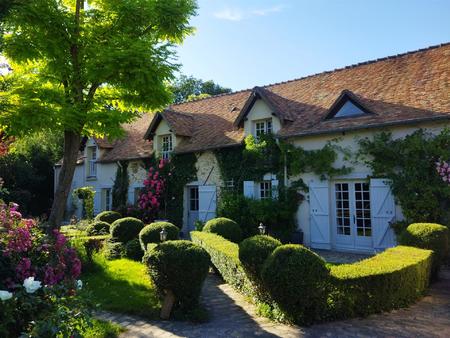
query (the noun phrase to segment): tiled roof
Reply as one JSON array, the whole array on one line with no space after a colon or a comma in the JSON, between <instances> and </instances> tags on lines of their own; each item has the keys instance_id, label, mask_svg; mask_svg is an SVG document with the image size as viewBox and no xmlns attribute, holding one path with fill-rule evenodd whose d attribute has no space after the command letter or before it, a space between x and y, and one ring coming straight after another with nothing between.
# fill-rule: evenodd
<instances>
[{"instance_id":1,"label":"tiled roof","mask_svg":"<svg viewBox=\"0 0 450 338\"><path fill-rule=\"evenodd\" d=\"M281 113L286 121L279 132L280 137L298 136L366 128L436 119L450 119L450 43L384 58L277 84L270 85L252 90L245 90L170 106L167 111L176 112L191 116L192 122L189 132L192 135L176 147L176 152L187 152L240 144L244 138L243 129L233 125L251 95L258 91L262 92L276 110ZM348 118L325 119L331 107L344 91L348 91L365 107L373 114ZM179 123L188 126L190 121L184 120Z\"/></svg>"}]
</instances>

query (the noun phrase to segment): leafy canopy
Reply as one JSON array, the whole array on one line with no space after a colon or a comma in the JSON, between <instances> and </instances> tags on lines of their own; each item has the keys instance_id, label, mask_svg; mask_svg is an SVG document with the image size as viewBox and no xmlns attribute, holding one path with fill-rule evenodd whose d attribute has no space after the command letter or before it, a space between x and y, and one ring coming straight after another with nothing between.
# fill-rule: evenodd
<instances>
[{"instance_id":1,"label":"leafy canopy","mask_svg":"<svg viewBox=\"0 0 450 338\"><path fill-rule=\"evenodd\" d=\"M192 76L187 76L182 74L171 84L170 88L173 94L174 103L180 103L186 101L190 101L215 95L232 92L230 88L223 87L211 80L205 81L196 78Z\"/></svg>"},{"instance_id":2,"label":"leafy canopy","mask_svg":"<svg viewBox=\"0 0 450 338\"><path fill-rule=\"evenodd\" d=\"M0 95L0 104L3 110L0 116L0 129L4 129L8 134L22 134L49 127L85 135L103 135L113 137L121 134L120 124L128 122L136 116L138 110L151 110L162 106L169 102L170 94L165 85L178 67L174 59L173 46L194 30L189 25L189 18L196 13L196 0L91 0L87 2L80 0L35 0L15 2L4 19L3 50L13 71L5 77L9 84L9 91ZM82 9L76 11L76 4Z\"/></svg>"}]
</instances>

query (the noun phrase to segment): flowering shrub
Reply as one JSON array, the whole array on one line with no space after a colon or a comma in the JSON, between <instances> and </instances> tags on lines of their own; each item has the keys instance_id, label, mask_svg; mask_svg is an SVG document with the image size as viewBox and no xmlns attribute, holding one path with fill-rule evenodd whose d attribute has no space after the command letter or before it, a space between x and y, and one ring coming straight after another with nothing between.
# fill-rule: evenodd
<instances>
[{"instance_id":1,"label":"flowering shrub","mask_svg":"<svg viewBox=\"0 0 450 338\"><path fill-rule=\"evenodd\" d=\"M74 335L87 324L87 315L83 303L77 296L77 290L82 285L77 279L81 273L81 262L74 248L68 245L66 237L57 230L53 230L52 234L44 234L33 219L24 219L18 210L18 205L13 203L7 205L0 200L0 300L2 311L0 311L0 336L18 336L25 333L35 336L53 336L57 333L67 336Z\"/></svg>"},{"instance_id":2,"label":"flowering shrub","mask_svg":"<svg viewBox=\"0 0 450 338\"><path fill-rule=\"evenodd\" d=\"M435 163L436 165L436 170L439 175L442 179L442 181L447 182L449 185L450 183L450 167L449 163L445 161L440 160Z\"/></svg>"},{"instance_id":3,"label":"flowering shrub","mask_svg":"<svg viewBox=\"0 0 450 338\"><path fill-rule=\"evenodd\" d=\"M148 177L143 181L144 187L138 201L138 206L144 213L143 217L145 221L153 221L157 217L164 199L167 177L171 175L169 171L169 160L161 159L158 164L149 168Z\"/></svg>"}]
</instances>

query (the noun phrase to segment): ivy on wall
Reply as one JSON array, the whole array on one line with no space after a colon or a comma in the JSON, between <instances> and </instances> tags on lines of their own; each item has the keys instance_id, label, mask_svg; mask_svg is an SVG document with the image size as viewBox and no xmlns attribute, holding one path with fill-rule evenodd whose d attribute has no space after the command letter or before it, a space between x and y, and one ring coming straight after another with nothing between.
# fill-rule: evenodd
<instances>
[{"instance_id":1,"label":"ivy on wall","mask_svg":"<svg viewBox=\"0 0 450 338\"><path fill-rule=\"evenodd\" d=\"M73 196L81 200L82 200L83 210L83 217L87 218L88 220L93 219L94 211L94 197L96 192L94 191L93 187L89 186L85 186L87 187L81 187L73 190Z\"/></svg>"},{"instance_id":2,"label":"ivy on wall","mask_svg":"<svg viewBox=\"0 0 450 338\"><path fill-rule=\"evenodd\" d=\"M393 193L400 205L407 222L405 224L416 222L434 222L450 225L450 188L437 173L435 162L450 159L450 131L446 129L436 135L421 129L403 138L393 139L391 134L386 132L377 134L372 138L359 139L360 150L357 157L372 169L374 177L390 178L391 184Z\"/></svg>"}]
</instances>

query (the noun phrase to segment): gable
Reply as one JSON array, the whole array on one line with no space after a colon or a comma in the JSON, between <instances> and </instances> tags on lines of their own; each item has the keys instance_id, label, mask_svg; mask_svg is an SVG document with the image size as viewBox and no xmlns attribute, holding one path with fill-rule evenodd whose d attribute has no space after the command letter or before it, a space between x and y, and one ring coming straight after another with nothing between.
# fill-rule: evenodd
<instances>
[{"instance_id":1,"label":"gable","mask_svg":"<svg viewBox=\"0 0 450 338\"><path fill-rule=\"evenodd\" d=\"M329 109L326 115L325 120L339 119L344 118L352 118L364 116L368 115L373 114L363 103L361 99L355 94L348 90L343 90L339 96Z\"/></svg>"},{"instance_id":2,"label":"gable","mask_svg":"<svg viewBox=\"0 0 450 338\"><path fill-rule=\"evenodd\" d=\"M272 123L272 132L275 133L279 131L281 127L280 121L278 117L273 113L271 107L268 106L266 102L260 99L257 99L249 111L244 121L244 135L255 135L254 125L256 121L271 119Z\"/></svg>"},{"instance_id":3,"label":"gable","mask_svg":"<svg viewBox=\"0 0 450 338\"><path fill-rule=\"evenodd\" d=\"M352 117L359 116L367 114L364 110L359 107L354 103L350 100L347 100L336 112L332 118L339 118Z\"/></svg>"}]
</instances>

